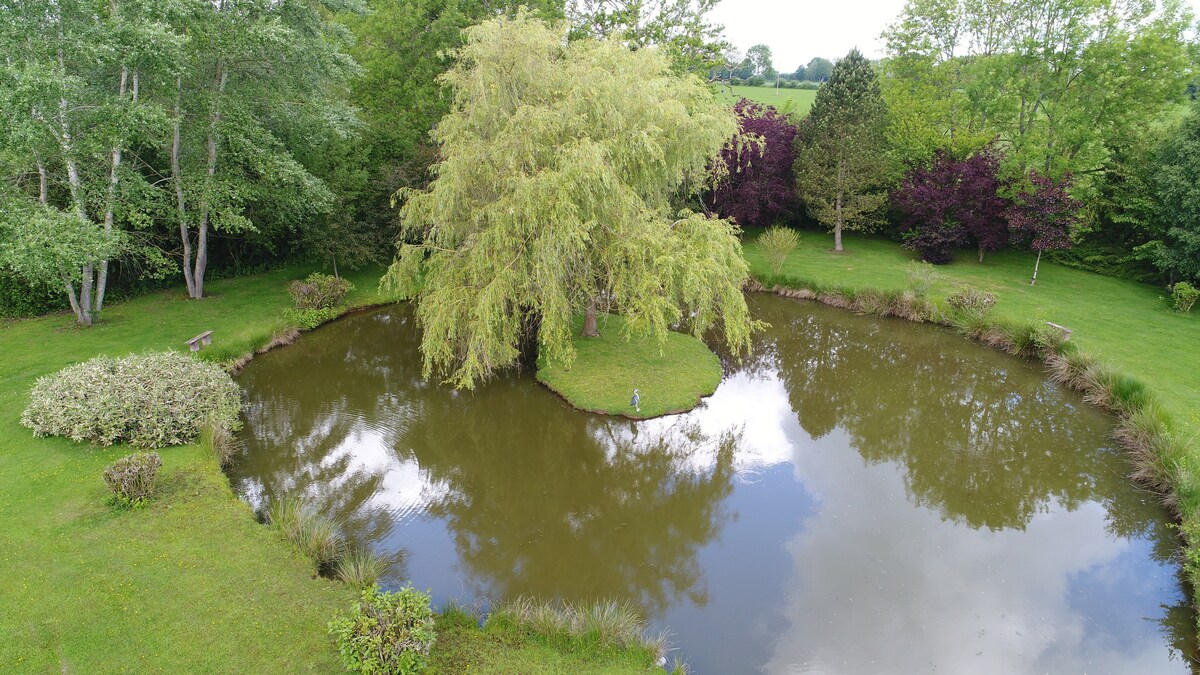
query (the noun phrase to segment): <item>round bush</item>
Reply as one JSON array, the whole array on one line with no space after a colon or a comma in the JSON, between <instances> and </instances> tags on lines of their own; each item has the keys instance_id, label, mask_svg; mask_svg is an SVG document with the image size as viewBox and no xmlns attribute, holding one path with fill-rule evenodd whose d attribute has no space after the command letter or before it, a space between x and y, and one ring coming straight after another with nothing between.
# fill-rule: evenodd
<instances>
[{"instance_id":1,"label":"round bush","mask_svg":"<svg viewBox=\"0 0 1200 675\"><path fill-rule=\"evenodd\" d=\"M363 590L360 600L349 615L336 614L328 627L337 642L344 666L351 671L366 674L398 674L419 673L425 668L429 652L435 640L435 631L429 595L407 587L395 592L384 592L372 586Z\"/></svg>"},{"instance_id":2,"label":"round bush","mask_svg":"<svg viewBox=\"0 0 1200 675\"><path fill-rule=\"evenodd\" d=\"M103 479L113 494L114 502L124 507L136 508L142 506L153 493L157 471L161 466L161 457L156 453L134 453L111 464L104 470Z\"/></svg>"},{"instance_id":3,"label":"round bush","mask_svg":"<svg viewBox=\"0 0 1200 675\"><path fill-rule=\"evenodd\" d=\"M102 445L125 442L138 447L156 448L187 443L195 439L206 424L233 430L240 428L240 387L219 367L179 353L170 352L128 356L123 358L98 357L39 379L31 391L29 405L22 414L21 423L39 436L60 435L79 442L92 442Z\"/></svg>"}]
</instances>

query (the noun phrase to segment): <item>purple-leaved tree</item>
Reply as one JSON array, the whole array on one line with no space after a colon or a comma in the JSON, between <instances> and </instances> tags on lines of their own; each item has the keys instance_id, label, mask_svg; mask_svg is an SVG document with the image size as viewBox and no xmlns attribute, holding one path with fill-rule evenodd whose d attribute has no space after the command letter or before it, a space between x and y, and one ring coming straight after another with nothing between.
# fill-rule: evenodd
<instances>
[{"instance_id":1,"label":"purple-leaved tree","mask_svg":"<svg viewBox=\"0 0 1200 675\"><path fill-rule=\"evenodd\" d=\"M905 246L920 253L925 261L937 264L948 263L954 248L972 240L978 249L979 261L983 261L985 253L1000 249L1009 241L1008 224L1005 215L1010 203L998 194L1002 184L999 177L999 157L990 149L986 149L964 160L956 160L940 151L929 168L920 167L912 170L891 196L892 206L902 214L902 228L906 233Z\"/></svg>"},{"instance_id":2,"label":"purple-leaved tree","mask_svg":"<svg viewBox=\"0 0 1200 675\"><path fill-rule=\"evenodd\" d=\"M735 106L741 134L759 136L764 140L762 144L751 143L737 144L741 146L740 152L732 146L723 150L723 158L729 169L729 174L714 189L709 198L709 206L722 217L732 218L740 227L767 226L780 216L789 214L797 208L798 202L792 170L794 159L793 143L798 129L774 108L749 101L743 97Z\"/></svg>"},{"instance_id":3,"label":"purple-leaved tree","mask_svg":"<svg viewBox=\"0 0 1200 675\"><path fill-rule=\"evenodd\" d=\"M1028 187L1017 192L1014 202L1007 212L1007 216L1014 243L1026 243L1038 254L1030 285L1035 285L1042 251L1054 249L1066 249L1072 247L1071 234L1083 221L1082 204L1068 194L1072 179L1070 174L1065 175L1059 182L1031 170Z\"/></svg>"}]
</instances>

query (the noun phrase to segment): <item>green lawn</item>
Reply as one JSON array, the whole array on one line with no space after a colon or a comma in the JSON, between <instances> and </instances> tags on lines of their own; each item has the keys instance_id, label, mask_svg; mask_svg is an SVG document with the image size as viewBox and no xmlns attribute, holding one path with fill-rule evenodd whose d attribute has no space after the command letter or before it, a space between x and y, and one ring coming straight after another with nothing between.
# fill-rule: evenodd
<instances>
[{"instance_id":1,"label":"green lawn","mask_svg":"<svg viewBox=\"0 0 1200 675\"><path fill-rule=\"evenodd\" d=\"M958 284L968 284L997 293L996 315L1015 320L1050 321L1073 329L1072 340L1098 360L1149 384L1177 421L1186 426L1192 439L1200 430L1200 315L1181 315L1171 310L1164 291L1153 287L1042 262L1036 286L1029 286L1035 256L1026 252L1008 251L988 256L981 265L972 252L962 252L952 264L938 267L941 277L932 295L943 296ZM842 255L832 253L832 235L818 232L802 232L800 247L790 256L781 273L781 281L804 282L894 291L904 288L904 269L915 256L892 241L847 234ZM754 233L747 233L746 255L757 278L769 277L767 264L753 243Z\"/></svg>"},{"instance_id":2,"label":"green lawn","mask_svg":"<svg viewBox=\"0 0 1200 675\"><path fill-rule=\"evenodd\" d=\"M582 320L576 322L574 344L578 357L569 370L557 365L539 364L537 378L576 407L585 410L642 419L693 409L702 397L712 394L722 378L719 358L701 341L692 336L671 332L663 345L651 338L634 338L627 340L623 334L625 322L620 316L603 315L598 318L600 338L586 338L578 335L582 327ZM640 413L629 405L634 388L640 389Z\"/></svg>"},{"instance_id":3,"label":"green lawn","mask_svg":"<svg viewBox=\"0 0 1200 675\"><path fill-rule=\"evenodd\" d=\"M721 100L731 104L743 97L756 102L774 106L784 111L793 111L800 115L806 114L815 100L816 90L792 89L769 87L732 86L718 85L718 94Z\"/></svg>"},{"instance_id":4,"label":"green lawn","mask_svg":"<svg viewBox=\"0 0 1200 675\"><path fill-rule=\"evenodd\" d=\"M101 324L89 329L76 328L72 316L60 315L0 324L0 554L0 672L207 672L252 673L334 672L340 670L337 652L324 627L335 609L349 607L356 593L341 583L311 577L311 563L254 518L248 507L234 496L216 462L196 446L164 449L159 495L145 510L117 511L105 505L106 491L100 476L105 465L131 451L123 447L95 449L59 438L37 439L17 422L33 379L99 354L121 355L146 350L185 349L184 340L210 329L215 343L203 355L233 356L265 343L279 324L280 312L290 304L285 283L304 275L301 269L210 283L210 298L191 302L179 291L147 296L109 307ZM499 643L480 632L460 631L437 650L442 663L460 658L453 650L465 650L475 672L502 672L511 663L538 661L546 651L541 645L511 640ZM359 288L348 298L351 303L373 302L379 270L349 275ZM574 662L568 654L559 660L568 671L601 670L594 660Z\"/></svg>"}]
</instances>

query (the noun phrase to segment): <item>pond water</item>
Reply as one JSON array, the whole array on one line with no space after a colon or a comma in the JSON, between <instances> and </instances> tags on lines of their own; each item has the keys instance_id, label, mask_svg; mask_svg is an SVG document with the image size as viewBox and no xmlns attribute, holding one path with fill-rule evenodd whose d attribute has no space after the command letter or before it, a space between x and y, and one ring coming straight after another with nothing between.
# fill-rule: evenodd
<instances>
[{"instance_id":1,"label":"pond water","mask_svg":"<svg viewBox=\"0 0 1200 675\"><path fill-rule=\"evenodd\" d=\"M692 413L636 423L577 412L527 375L506 375L468 394L422 380L417 333L410 307L400 306L350 316L254 360L239 378L248 393L245 457L230 471L235 490L256 507L284 493L296 493L344 522L348 537L395 561L388 586L410 579L440 604L452 599L468 604L525 594L545 598L634 600L644 608L654 628L670 630L673 653L696 673L1163 673L1190 672L1195 652L1191 613L1180 579L1177 546L1157 500L1128 483L1129 465L1109 439L1112 420L1046 379L1038 364L1002 355L936 328L859 316L810 303L753 295L752 311L772 327L759 337L752 359L726 363L727 374L717 392Z\"/></svg>"}]
</instances>

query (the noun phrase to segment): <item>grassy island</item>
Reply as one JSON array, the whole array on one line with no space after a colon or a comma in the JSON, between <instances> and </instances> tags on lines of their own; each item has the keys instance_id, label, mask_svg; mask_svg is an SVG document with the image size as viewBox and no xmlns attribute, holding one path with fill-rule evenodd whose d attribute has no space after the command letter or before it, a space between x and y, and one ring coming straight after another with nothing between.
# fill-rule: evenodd
<instances>
[{"instance_id":1,"label":"grassy island","mask_svg":"<svg viewBox=\"0 0 1200 675\"><path fill-rule=\"evenodd\" d=\"M691 410L704 397L713 393L721 380L721 367L718 357L700 340L689 335L671 332L663 345L653 338L627 337L625 319L615 315L601 315L598 321L601 337L595 338L581 337L582 318L576 321L574 344L578 357L569 369L540 362L536 378L577 408L593 412L642 419ZM640 413L629 405L634 388L640 391Z\"/></svg>"}]
</instances>

